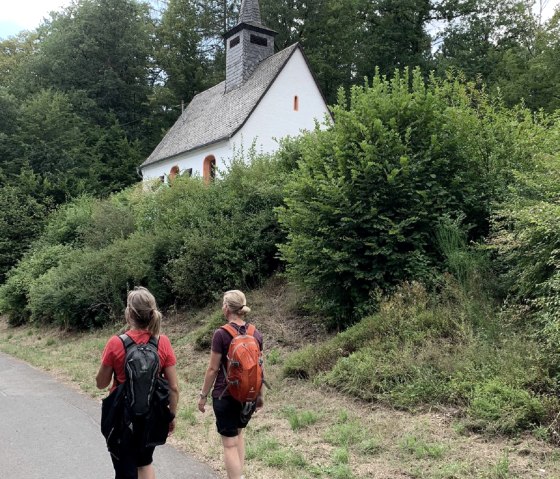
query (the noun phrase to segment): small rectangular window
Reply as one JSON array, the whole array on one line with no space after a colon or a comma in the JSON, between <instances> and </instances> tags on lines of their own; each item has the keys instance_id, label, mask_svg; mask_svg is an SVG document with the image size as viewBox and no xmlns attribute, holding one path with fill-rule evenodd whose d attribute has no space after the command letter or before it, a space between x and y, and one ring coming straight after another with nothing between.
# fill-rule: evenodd
<instances>
[{"instance_id":1,"label":"small rectangular window","mask_svg":"<svg viewBox=\"0 0 560 479\"><path fill-rule=\"evenodd\" d=\"M240 37L238 36L234 38L230 41L230 48L232 48L240 43Z\"/></svg>"},{"instance_id":2,"label":"small rectangular window","mask_svg":"<svg viewBox=\"0 0 560 479\"><path fill-rule=\"evenodd\" d=\"M263 46L267 46L267 39L264 37L259 36L252 34L250 36L250 41L251 43Z\"/></svg>"}]
</instances>

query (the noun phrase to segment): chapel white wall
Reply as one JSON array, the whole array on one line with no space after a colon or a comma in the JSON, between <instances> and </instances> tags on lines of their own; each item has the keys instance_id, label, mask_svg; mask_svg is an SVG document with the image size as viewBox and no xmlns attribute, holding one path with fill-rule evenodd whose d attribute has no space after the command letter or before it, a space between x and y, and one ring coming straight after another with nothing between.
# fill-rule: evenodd
<instances>
[{"instance_id":1,"label":"chapel white wall","mask_svg":"<svg viewBox=\"0 0 560 479\"><path fill-rule=\"evenodd\" d=\"M169 174L172 166L179 165L180 172L192 168L193 175L202 175L204 159L209 155L215 155L217 167L222 170L231 160L235 151L249 151L254 142L257 153L271 153L277 150L279 145L277 140L287 136L299 136L303 130L314 130L316 120L323 124L325 116L329 115L327 107L303 56L302 52L297 49L282 70L245 124L231 139L216 143L143 167L142 171L144 180L155 179ZM299 111L294 111L294 96L299 98Z\"/></svg>"},{"instance_id":2,"label":"chapel white wall","mask_svg":"<svg viewBox=\"0 0 560 479\"><path fill-rule=\"evenodd\" d=\"M193 176L202 176L204 158L210 155L214 155L218 168L223 169L224 165L231 160L232 152L229 139L224 141L218 142L162 161L142 167L143 180L147 180L156 179L160 177L169 175L171 168L177 164L181 173L191 168Z\"/></svg>"},{"instance_id":3,"label":"chapel white wall","mask_svg":"<svg viewBox=\"0 0 560 479\"><path fill-rule=\"evenodd\" d=\"M316 120L323 124L325 116L329 113L321 93L309 69L301 51L297 49L282 70L253 113L242 128L232 139L232 145L247 151L256 139L257 152L270 153L278 149L278 139L288 136L299 136L302 130L314 130ZM299 98L299 111L294 111L294 96Z\"/></svg>"}]
</instances>

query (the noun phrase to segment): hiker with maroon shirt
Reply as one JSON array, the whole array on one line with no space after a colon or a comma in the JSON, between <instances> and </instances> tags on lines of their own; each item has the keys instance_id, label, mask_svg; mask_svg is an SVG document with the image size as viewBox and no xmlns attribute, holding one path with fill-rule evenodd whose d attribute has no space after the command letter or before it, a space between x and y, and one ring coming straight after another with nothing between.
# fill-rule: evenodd
<instances>
[{"instance_id":1,"label":"hiker with maroon shirt","mask_svg":"<svg viewBox=\"0 0 560 479\"><path fill-rule=\"evenodd\" d=\"M169 412L174 416L176 412L179 395L178 383L176 369L176 357L168 337L160 333L162 314L157 308L155 297L146 288L138 287L128 293L125 317L129 328L126 333L136 344L146 344L153 337L158 339L157 346L160 367L164 377L168 381L169 393ZM115 472L115 479L155 479L155 472L152 466L154 447L148 447L141 443L143 435L143 424L136 424L130 443L122 444L119 458L111 454ZM103 352L101 366L96 377L96 384L99 389L107 388L113 379L112 391L125 382L126 378L125 369L125 360L126 352L123 342L119 336L112 336L108 341ZM169 433L173 432L175 425L175 418L169 425Z\"/></svg>"},{"instance_id":2,"label":"hiker with maroon shirt","mask_svg":"<svg viewBox=\"0 0 560 479\"><path fill-rule=\"evenodd\" d=\"M198 403L199 410L204 413L208 395L213 385L212 395L213 409L215 414L217 430L221 437L224 450L224 458L228 479L242 479L245 453L243 430L247 425L255 409L260 409L263 405L263 389L261 389L255 403L248 410L244 410L243 404L235 400L228 392L225 371L227 367L227 353L233 338L224 328L218 328L213 335L209 365L206 372ZM246 304L246 297L241 291L234 290L224 293L222 309L226 321L238 331L246 329L245 315L250 311ZM254 335L262 352L263 335L255 328Z\"/></svg>"}]
</instances>

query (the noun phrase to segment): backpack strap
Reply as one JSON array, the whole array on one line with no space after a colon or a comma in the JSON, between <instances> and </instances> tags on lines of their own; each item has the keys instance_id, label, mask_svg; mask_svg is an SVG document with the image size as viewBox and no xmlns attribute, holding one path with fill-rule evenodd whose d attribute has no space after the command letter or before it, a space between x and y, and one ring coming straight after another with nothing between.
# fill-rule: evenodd
<instances>
[{"instance_id":1,"label":"backpack strap","mask_svg":"<svg viewBox=\"0 0 560 479\"><path fill-rule=\"evenodd\" d=\"M239 329L235 328L232 324L229 323L220 327L225 330L234 338L242 333L243 335L242 330L245 330L245 334L252 336L254 335L256 329L253 324L245 323L245 325L239 327Z\"/></svg>"},{"instance_id":2,"label":"backpack strap","mask_svg":"<svg viewBox=\"0 0 560 479\"><path fill-rule=\"evenodd\" d=\"M125 349L126 352L130 346L134 344L135 344L135 342L128 334L124 333L124 334L119 335L119 337L123 343L123 345ZM153 345L157 350L158 348L159 342L159 338L154 337L156 336L151 336L148 342L148 343Z\"/></svg>"},{"instance_id":3,"label":"backpack strap","mask_svg":"<svg viewBox=\"0 0 560 479\"><path fill-rule=\"evenodd\" d=\"M227 331L232 338L234 338L239 335L239 332L235 327L228 323L228 324L221 326L221 329Z\"/></svg>"},{"instance_id":4,"label":"backpack strap","mask_svg":"<svg viewBox=\"0 0 560 479\"><path fill-rule=\"evenodd\" d=\"M124 334L119 335L119 337L121 340L125 349L125 354L131 345L135 344L135 342L128 334L124 333Z\"/></svg>"}]
</instances>

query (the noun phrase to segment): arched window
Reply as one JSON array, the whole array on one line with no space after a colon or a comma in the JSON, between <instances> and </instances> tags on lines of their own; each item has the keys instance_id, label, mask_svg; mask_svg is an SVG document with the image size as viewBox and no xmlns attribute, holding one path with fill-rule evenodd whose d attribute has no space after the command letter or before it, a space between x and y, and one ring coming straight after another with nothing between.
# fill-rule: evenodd
<instances>
[{"instance_id":1,"label":"arched window","mask_svg":"<svg viewBox=\"0 0 560 479\"><path fill-rule=\"evenodd\" d=\"M172 180L178 175L180 170L178 165L176 165L172 167L169 174L169 179Z\"/></svg>"},{"instance_id":2,"label":"arched window","mask_svg":"<svg viewBox=\"0 0 560 479\"><path fill-rule=\"evenodd\" d=\"M294 96L294 100L293 107L294 111L299 111L299 98L296 94L296 96Z\"/></svg>"},{"instance_id":3,"label":"arched window","mask_svg":"<svg viewBox=\"0 0 560 479\"><path fill-rule=\"evenodd\" d=\"M203 166L203 178L207 183L214 180L216 175L216 160L213 155L209 155L204 159Z\"/></svg>"}]
</instances>

